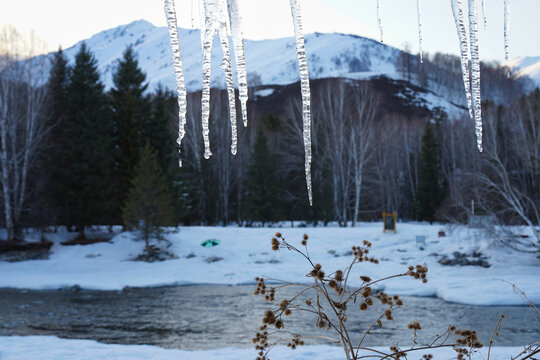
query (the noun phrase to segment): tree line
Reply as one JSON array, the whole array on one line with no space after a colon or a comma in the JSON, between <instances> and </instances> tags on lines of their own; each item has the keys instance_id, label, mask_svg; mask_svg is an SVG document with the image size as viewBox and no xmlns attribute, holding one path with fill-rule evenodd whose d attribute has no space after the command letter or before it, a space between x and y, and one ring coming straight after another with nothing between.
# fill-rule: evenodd
<instances>
[{"instance_id":1,"label":"tree line","mask_svg":"<svg viewBox=\"0 0 540 360\"><path fill-rule=\"evenodd\" d=\"M484 64L484 73L495 73L485 81L495 88L509 81L514 85L505 88L514 100L509 105L485 101L485 153L478 153L475 148L473 125L464 109L462 118L450 118L443 112L410 107L406 112L396 110L391 102L399 99L372 81L325 79L312 81L313 151L312 169L314 206L308 204L304 174L301 103L297 84L274 88L274 95L257 96L257 88L251 88L249 106L250 126L238 128L239 152L234 156L230 154L230 132L227 92L212 88L210 131L213 156L207 161L203 156L200 92L188 93L187 131L182 147L182 169L175 139L177 132L177 105L174 93L161 87L150 89L133 49L128 47L117 64L111 89L105 91L93 53L83 43L71 66L61 50L54 55L48 82L44 85L32 85L2 71L0 78L2 130L0 156L4 225L12 230L11 240L20 238L24 226L65 226L83 236L88 226L123 224L128 228L141 223L225 225L235 223L249 226L285 220L324 225L333 220L344 226L379 219L382 211L396 211L402 220L445 221L466 221L470 211L469 203L474 199L477 212L493 215L507 223L538 225L540 150L540 92L523 95L522 85L511 77L498 77L499 70ZM459 77L460 68L447 57L435 57L432 63L449 63L423 75L427 82L436 83ZM378 80L406 90L420 77L417 71L405 81L386 79ZM15 128L8 131L10 118L2 112L10 107ZM26 157L27 164L8 168ZM18 96L7 97L7 88ZM26 178L25 190L21 189L22 178Z\"/></svg>"}]
</instances>

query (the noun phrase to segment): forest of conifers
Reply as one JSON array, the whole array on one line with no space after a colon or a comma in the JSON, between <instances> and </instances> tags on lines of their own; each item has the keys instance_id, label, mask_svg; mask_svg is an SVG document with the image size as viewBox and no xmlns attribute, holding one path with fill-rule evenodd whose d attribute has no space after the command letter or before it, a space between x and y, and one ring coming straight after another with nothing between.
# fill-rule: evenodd
<instances>
[{"instance_id":1,"label":"forest of conifers","mask_svg":"<svg viewBox=\"0 0 540 360\"><path fill-rule=\"evenodd\" d=\"M28 169L28 182L21 201L8 204L5 186L16 182L4 181L2 206L17 212L15 228L66 225L72 229L94 225L122 224L122 211L143 149L147 143L157 154L174 209L174 222L178 224L265 224L277 221L299 221L320 224L335 221L342 225L379 219L383 211L396 211L401 220L466 222L474 199L476 213L490 215L505 223L538 225L540 200L540 90L530 91L531 85L508 75L508 70L493 64L482 64L483 83L484 153L477 151L473 123L466 112L458 57L440 54L430 56L421 64L411 55L402 55L397 64L403 80L395 80L382 76L370 80L324 79L312 81L313 161L313 207L309 206L306 191L302 137L301 102L298 83L286 86L264 86L270 95L257 95L261 86L252 78L248 105L249 125L245 128L239 124L238 155L231 156L227 93L213 88L210 119L212 158L204 160L200 118L200 92L188 94L187 131L181 150L183 168L178 168L177 127L177 105L174 93L163 88L151 89L132 49L128 48L116 68L113 88L105 91L91 50L83 45L72 65L60 51L55 55L47 84L36 89L24 83L15 85L17 104L10 107L29 117L28 104L40 98L33 115L39 125L39 136L31 138L33 159ZM435 106L426 106L425 97L440 94L455 109L449 114ZM28 127L14 130L15 138L27 138ZM12 83L2 81L3 92ZM20 195L20 188L15 188L11 193ZM23 140L12 146L26 146Z\"/></svg>"}]
</instances>

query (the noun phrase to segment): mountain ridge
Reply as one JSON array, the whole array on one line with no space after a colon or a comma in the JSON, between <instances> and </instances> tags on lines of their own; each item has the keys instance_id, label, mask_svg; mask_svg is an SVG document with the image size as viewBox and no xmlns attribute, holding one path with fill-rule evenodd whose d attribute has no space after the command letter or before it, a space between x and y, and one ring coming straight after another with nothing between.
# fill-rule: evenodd
<instances>
[{"instance_id":1,"label":"mountain ridge","mask_svg":"<svg viewBox=\"0 0 540 360\"><path fill-rule=\"evenodd\" d=\"M119 60L127 46L131 46L138 56L139 65L146 74L150 90L156 89L160 85L171 90L175 90L175 81L169 45L169 35L166 27L158 27L143 19L102 31L64 50L70 64L73 64L75 56L83 42L94 52L105 88L110 89L113 85L113 75ZM317 32L305 35L305 40L310 79L334 78L338 77L362 80L383 76L397 80L405 80L404 75L398 71L398 60L405 52L372 39L350 34L330 33ZM294 39L292 37L261 40L245 40L245 52L249 86L288 85L299 81ZM187 92L199 91L202 86L202 63L200 33L198 29L179 29L181 52ZM429 108L441 108L448 113L460 115L464 112L464 97L461 92L457 95L434 90L427 84L426 103ZM225 75L220 67L222 56L219 41L215 38L212 55L211 87L225 88ZM49 67L53 53L40 56ZM463 99L463 103L456 104L456 98ZM540 61L539 63L539 82L540 80Z\"/></svg>"},{"instance_id":2,"label":"mountain ridge","mask_svg":"<svg viewBox=\"0 0 540 360\"><path fill-rule=\"evenodd\" d=\"M155 88L159 83L170 89L175 89L167 27L158 27L143 19L131 23L102 31L64 50L65 54L71 64L83 41L94 52L105 88L112 87L112 74L118 60L127 46L132 46L138 56L140 65L146 73L150 88ZM330 34L313 33L306 35L305 39L310 73L310 78L341 77L347 74L355 74L356 78L363 75L367 77L379 74L396 75L395 60L401 51L373 40L356 35L334 33ZM245 52L250 85L285 85L299 80L297 69L296 56L293 37L265 40L245 40ZM187 91L200 91L202 84L202 73L200 36L198 29L178 29L181 40L181 50ZM221 52L219 42L215 41L212 53L212 86L224 88L225 84L224 75L219 66L221 62ZM53 52L39 57L51 58Z\"/></svg>"}]
</instances>

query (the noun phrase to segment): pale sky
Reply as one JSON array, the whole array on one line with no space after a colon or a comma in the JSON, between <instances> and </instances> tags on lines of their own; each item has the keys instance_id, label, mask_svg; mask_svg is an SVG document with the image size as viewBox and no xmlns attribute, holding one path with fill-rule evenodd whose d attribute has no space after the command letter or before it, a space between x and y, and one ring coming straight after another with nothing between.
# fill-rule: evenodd
<instances>
[{"instance_id":1,"label":"pale sky","mask_svg":"<svg viewBox=\"0 0 540 360\"><path fill-rule=\"evenodd\" d=\"M145 19L157 26L166 26L162 0L0 0L0 26L10 24L25 32L32 30L46 41L49 50L55 50L59 45L66 48L101 31L140 19ZM301 0L305 32L337 32L353 34L379 39L376 11L376 0ZM244 23L244 34L247 39L260 39L292 36L293 30L288 0L239 0ZM540 0L511 0L510 56L540 56ZM440 51L458 54L458 42L450 6L450 0L422 0L423 14L423 49L428 52ZM385 43L401 48L408 42L415 53L418 49L418 34L416 8L416 0L380 0ZM485 0L488 26L486 31L481 25L480 42L481 59L504 61L503 30L503 0ZM192 25L191 14L198 15L201 0L175 0L179 19L179 26L189 29ZM199 20L197 15L193 24L198 27Z\"/></svg>"}]
</instances>

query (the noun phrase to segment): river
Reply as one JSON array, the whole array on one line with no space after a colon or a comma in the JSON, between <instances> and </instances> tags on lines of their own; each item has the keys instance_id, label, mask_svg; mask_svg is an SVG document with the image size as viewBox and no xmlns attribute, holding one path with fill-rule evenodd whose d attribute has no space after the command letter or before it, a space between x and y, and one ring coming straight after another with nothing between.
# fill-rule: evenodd
<instances>
[{"instance_id":1,"label":"river","mask_svg":"<svg viewBox=\"0 0 540 360\"><path fill-rule=\"evenodd\" d=\"M58 290L36 291L13 289L0 289L0 335L54 335L66 338L91 339L106 343L129 344L148 344L188 350L228 347L249 347L253 336L268 305L262 298L253 295L254 286L197 285L193 286L146 288L132 288L121 291ZM382 328L374 329L363 345L376 346L411 343L412 334L406 325L415 320L421 321L422 329L419 333L419 343L426 342L438 333L442 332L451 324L463 329L474 329L478 332L480 340L487 344L500 314L505 315L500 335L494 344L500 346L524 345L540 340L540 321L532 310L525 306L505 306L485 307L448 303L436 298L402 297L405 305L394 313L395 321L386 321ZM303 334L333 334L319 329L314 330L315 319L308 314L294 313L286 321L287 330ZM376 311L362 312L354 308L349 311L348 327L353 336L359 337L373 321ZM278 302L284 296L277 296ZM382 310L380 306L372 309Z\"/></svg>"}]
</instances>

